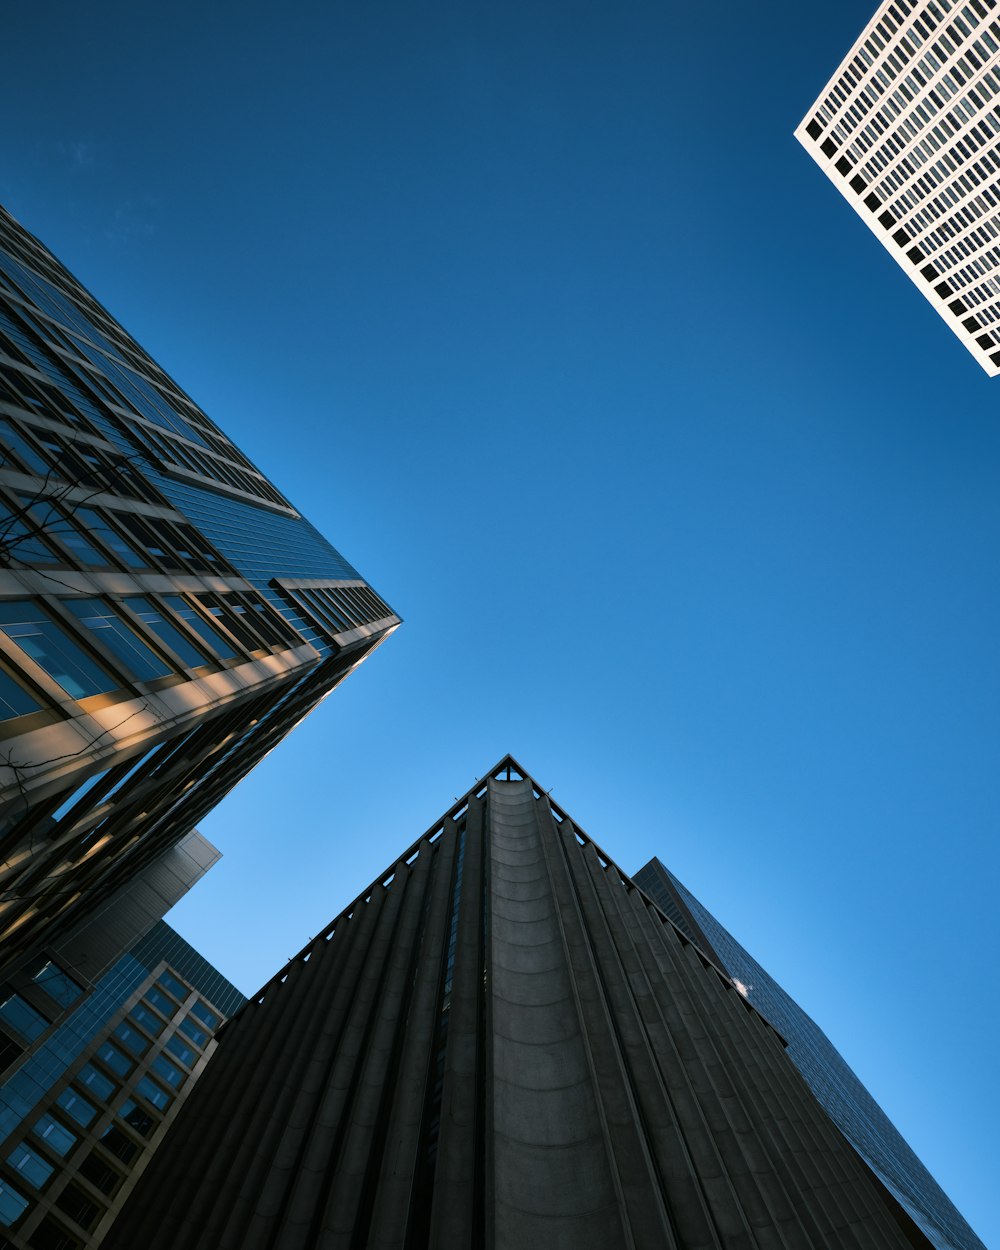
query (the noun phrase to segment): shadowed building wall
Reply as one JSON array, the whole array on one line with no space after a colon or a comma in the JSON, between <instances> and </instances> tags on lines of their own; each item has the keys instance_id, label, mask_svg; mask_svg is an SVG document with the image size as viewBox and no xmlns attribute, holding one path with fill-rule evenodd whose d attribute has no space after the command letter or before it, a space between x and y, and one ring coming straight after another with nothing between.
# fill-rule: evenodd
<instances>
[{"instance_id":1,"label":"shadowed building wall","mask_svg":"<svg viewBox=\"0 0 1000 1250\"><path fill-rule=\"evenodd\" d=\"M220 1250L224 1248L403 1247L599 1250L610 1248L821 1247L884 1250L913 1245L890 1217L866 1170L818 1105L786 1054L781 1039L722 974L508 758L283 969L223 1030L219 1050L105 1243L108 1250Z\"/></svg>"}]
</instances>

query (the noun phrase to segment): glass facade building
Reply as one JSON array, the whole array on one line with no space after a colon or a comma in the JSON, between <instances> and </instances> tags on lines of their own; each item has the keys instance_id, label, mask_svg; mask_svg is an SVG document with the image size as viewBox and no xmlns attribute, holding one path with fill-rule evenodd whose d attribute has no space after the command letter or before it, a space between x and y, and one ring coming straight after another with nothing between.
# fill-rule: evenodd
<instances>
[{"instance_id":1,"label":"glass facade building","mask_svg":"<svg viewBox=\"0 0 1000 1250\"><path fill-rule=\"evenodd\" d=\"M44 946L178 842L221 797L399 624L399 618L369 584L41 244L0 209L0 982L32 962Z\"/></svg>"},{"instance_id":2,"label":"glass facade building","mask_svg":"<svg viewBox=\"0 0 1000 1250\"><path fill-rule=\"evenodd\" d=\"M703 904L655 857L634 875L635 883L729 976L740 993L785 1037L788 1055L834 1123L936 1250L986 1250L981 1242L819 1026L754 959Z\"/></svg>"},{"instance_id":3,"label":"glass facade building","mask_svg":"<svg viewBox=\"0 0 1000 1250\"><path fill-rule=\"evenodd\" d=\"M160 921L89 985L50 959L30 983L0 1006L0 1024L6 1037L16 1037L29 1051L0 1084L0 1247L10 1250L89 1250L98 1246L131 1189L137 1169L146 1163L215 1049L214 1033L244 1003L244 996L164 922Z\"/></svg>"}]
</instances>

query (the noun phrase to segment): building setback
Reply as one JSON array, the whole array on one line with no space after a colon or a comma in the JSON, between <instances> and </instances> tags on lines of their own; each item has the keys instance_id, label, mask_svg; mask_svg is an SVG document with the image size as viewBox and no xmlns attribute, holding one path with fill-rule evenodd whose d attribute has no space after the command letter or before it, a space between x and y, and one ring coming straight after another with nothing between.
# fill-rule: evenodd
<instances>
[{"instance_id":1,"label":"building setback","mask_svg":"<svg viewBox=\"0 0 1000 1250\"><path fill-rule=\"evenodd\" d=\"M105 1250L300 1250L344 1246L518 1250L685 1250L822 1247L883 1250L927 1245L826 1115L785 1053L783 1040L715 965L508 756L268 983L222 1031L219 1050L105 1241Z\"/></svg>"},{"instance_id":2,"label":"building setback","mask_svg":"<svg viewBox=\"0 0 1000 1250\"><path fill-rule=\"evenodd\" d=\"M986 1250L978 1238L823 1031L704 906L657 858L635 873L634 880L681 930L728 973L745 998L786 1038L787 1053L837 1127L937 1250Z\"/></svg>"},{"instance_id":3,"label":"building setback","mask_svg":"<svg viewBox=\"0 0 1000 1250\"><path fill-rule=\"evenodd\" d=\"M879 8L794 134L990 376L1000 373L1000 47L1000 28L996 0L887 0Z\"/></svg>"},{"instance_id":4,"label":"building setback","mask_svg":"<svg viewBox=\"0 0 1000 1250\"><path fill-rule=\"evenodd\" d=\"M46 947L187 834L213 805L400 623L398 617L355 570L37 240L0 209L0 979L29 966Z\"/></svg>"}]
</instances>

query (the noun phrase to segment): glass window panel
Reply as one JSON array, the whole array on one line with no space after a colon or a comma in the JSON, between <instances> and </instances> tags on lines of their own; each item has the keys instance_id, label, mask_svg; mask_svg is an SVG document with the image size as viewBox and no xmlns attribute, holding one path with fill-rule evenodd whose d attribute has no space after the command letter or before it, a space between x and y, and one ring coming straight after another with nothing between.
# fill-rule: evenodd
<instances>
[{"instance_id":1,"label":"glass window panel","mask_svg":"<svg viewBox=\"0 0 1000 1250\"><path fill-rule=\"evenodd\" d=\"M81 987L64 971L54 962L48 961L32 980L53 999L62 1006L67 1007L77 1000L83 992Z\"/></svg>"},{"instance_id":2,"label":"glass window panel","mask_svg":"<svg viewBox=\"0 0 1000 1250\"><path fill-rule=\"evenodd\" d=\"M57 1105L78 1123L85 1127L91 1123L97 1113L96 1108L71 1089L65 1089L57 1099Z\"/></svg>"},{"instance_id":3,"label":"glass window panel","mask_svg":"<svg viewBox=\"0 0 1000 1250\"><path fill-rule=\"evenodd\" d=\"M154 1058L151 1064L151 1069L171 1086L177 1088L182 1084L186 1075L161 1053Z\"/></svg>"},{"instance_id":4,"label":"glass window panel","mask_svg":"<svg viewBox=\"0 0 1000 1250\"><path fill-rule=\"evenodd\" d=\"M132 1069L132 1063L125 1055L109 1042L101 1044L96 1053L97 1058L117 1074L123 1076L127 1075Z\"/></svg>"},{"instance_id":5,"label":"glass window panel","mask_svg":"<svg viewBox=\"0 0 1000 1250\"><path fill-rule=\"evenodd\" d=\"M168 1106L171 1100L170 1095L148 1076L143 1076L136 1085L137 1092L145 1098L156 1108L162 1110Z\"/></svg>"},{"instance_id":6,"label":"glass window panel","mask_svg":"<svg viewBox=\"0 0 1000 1250\"><path fill-rule=\"evenodd\" d=\"M118 1158L127 1163L138 1153L139 1147L130 1138L114 1125L110 1125L100 1137L102 1145Z\"/></svg>"},{"instance_id":7,"label":"glass window panel","mask_svg":"<svg viewBox=\"0 0 1000 1250\"><path fill-rule=\"evenodd\" d=\"M34 472L43 477L50 473L50 466L46 460L8 420L2 420L0 424L0 439L9 446L26 466L29 472ZM5 458L1 462L6 467Z\"/></svg>"},{"instance_id":8,"label":"glass window panel","mask_svg":"<svg viewBox=\"0 0 1000 1250\"><path fill-rule=\"evenodd\" d=\"M199 667L209 662L207 656L198 650L192 642L157 610L149 600L142 597L130 597L123 600L133 611L137 613L150 630L166 644L182 661L187 667Z\"/></svg>"},{"instance_id":9,"label":"glass window panel","mask_svg":"<svg viewBox=\"0 0 1000 1250\"><path fill-rule=\"evenodd\" d=\"M180 1022L179 1029L194 1041L196 1045L203 1046L209 1041L209 1034L204 1030L198 1026L192 1018L189 1016Z\"/></svg>"},{"instance_id":10,"label":"glass window panel","mask_svg":"<svg viewBox=\"0 0 1000 1250\"><path fill-rule=\"evenodd\" d=\"M54 1167L43 1159L38 1153L22 1142L8 1155L7 1162L16 1170L32 1185L37 1189L41 1189L54 1172Z\"/></svg>"},{"instance_id":11,"label":"glass window panel","mask_svg":"<svg viewBox=\"0 0 1000 1250\"><path fill-rule=\"evenodd\" d=\"M192 1014L196 1016L206 1025L211 1029L215 1029L218 1025L220 1019L218 1015L214 1012L203 1002L199 1000L192 1005L190 1010Z\"/></svg>"},{"instance_id":12,"label":"glass window panel","mask_svg":"<svg viewBox=\"0 0 1000 1250\"><path fill-rule=\"evenodd\" d=\"M6 1026L29 1042L35 1039L48 1028L50 1022L16 993L0 1005L0 1017Z\"/></svg>"},{"instance_id":13,"label":"glass window panel","mask_svg":"<svg viewBox=\"0 0 1000 1250\"><path fill-rule=\"evenodd\" d=\"M97 785L107 774L108 770L104 770L90 777L70 793L63 801L51 814L52 820L59 820L75 807L78 801Z\"/></svg>"},{"instance_id":14,"label":"glass window panel","mask_svg":"<svg viewBox=\"0 0 1000 1250\"><path fill-rule=\"evenodd\" d=\"M34 1125L33 1132L45 1142L47 1146L60 1156L65 1156L76 1143L77 1137L57 1121L50 1114L44 1114Z\"/></svg>"},{"instance_id":15,"label":"glass window panel","mask_svg":"<svg viewBox=\"0 0 1000 1250\"><path fill-rule=\"evenodd\" d=\"M144 1054L148 1048L149 1044L146 1038L136 1029L123 1021L114 1031L114 1036L129 1050L135 1055L140 1056Z\"/></svg>"},{"instance_id":16,"label":"glass window panel","mask_svg":"<svg viewBox=\"0 0 1000 1250\"><path fill-rule=\"evenodd\" d=\"M74 698L79 699L118 688L120 681L112 677L83 651L61 628L30 601L10 601L0 603L0 628Z\"/></svg>"},{"instance_id":17,"label":"glass window panel","mask_svg":"<svg viewBox=\"0 0 1000 1250\"><path fill-rule=\"evenodd\" d=\"M76 1082L85 1088L100 1101L108 1102L117 1090L117 1086L106 1076L88 1063L83 1066L75 1077Z\"/></svg>"},{"instance_id":18,"label":"glass window panel","mask_svg":"<svg viewBox=\"0 0 1000 1250\"><path fill-rule=\"evenodd\" d=\"M90 629L117 658L121 660L132 675L143 682L167 675L172 671L109 606L96 599L67 599L64 604L80 621Z\"/></svg>"},{"instance_id":19,"label":"glass window panel","mask_svg":"<svg viewBox=\"0 0 1000 1250\"><path fill-rule=\"evenodd\" d=\"M107 522L104 518L94 511L83 507L75 509L74 515L98 541L102 542L128 569L149 568L148 560Z\"/></svg>"},{"instance_id":20,"label":"glass window panel","mask_svg":"<svg viewBox=\"0 0 1000 1250\"><path fill-rule=\"evenodd\" d=\"M39 537L36 527L26 518L14 514L8 506L0 502L0 564L17 566L54 565L60 562L55 552Z\"/></svg>"},{"instance_id":21,"label":"glass window panel","mask_svg":"<svg viewBox=\"0 0 1000 1250\"><path fill-rule=\"evenodd\" d=\"M198 1053L184 1042L176 1033L166 1040L165 1047L183 1063L189 1067L193 1067L199 1058Z\"/></svg>"},{"instance_id":22,"label":"glass window panel","mask_svg":"<svg viewBox=\"0 0 1000 1250\"><path fill-rule=\"evenodd\" d=\"M164 601L210 649L215 654L225 659L236 658L237 652L232 643L209 623L181 597L172 595L164 597Z\"/></svg>"},{"instance_id":23,"label":"glass window panel","mask_svg":"<svg viewBox=\"0 0 1000 1250\"><path fill-rule=\"evenodd\" d=\"M130 1013L130 1020L155 1037L163 1030L164 1023L156 1014L141 1004L137 1004Z\"/></svg>"},{"instance_id":24,"label":"glass window panel","mask_svg":"<svg viewBox=\"0 0 1000 1250\"><path fill-rule=\"evenodd\" d=\"M0 1180L0 1225L10 1227L23 1213L28 1206L28 1200L6 1182Z\"/></svg>"},{"instance_id":25,"label":"glass window panel","mask_svg":"<svg viewBox=\"0 0 1000 1250\"><path fill-rule=\"evenodd\" d=\"M163 970L158 980L158 985L176 998L179 1002L183 1002L186 998L189 992L188 988L167 970Z\"/></svg>"},{"instance_id":26,"label":"glass window panel","mask_svg":"<svg viewBox=\"0 0 1000 1250\"><path fill-rule=\"evenodd\" d=\"M163 993L156 986L152 986L146 992L145 999L160 1012L168 1018L172 1016L176 1010L176 1005L173 1000Z\"/></svg>"},{"instance_id":27,"label":"glass window panel","mask_svg":"<svg viewBox=\"0 0 1000 1250\"><path fill-rule=\"evenodd\" d=\"M123 1120L144 1137L148 1136L151 1131L157 1123L156 1119L144 1108L140 1106L132 1099L127 1099L120 1108L118 1114Z\"/></svg>"},{"instance_id":28,"label":"glass window panel","mask_svg":"<svg viewBox=\"0 0 1000 1250\"><path fill-rule=\"evenodd\" d=\"M0 720L5 720L37 711L42 705L22 686L9 675L4 669L0 668Z\"/></svg>"}]
</instances>

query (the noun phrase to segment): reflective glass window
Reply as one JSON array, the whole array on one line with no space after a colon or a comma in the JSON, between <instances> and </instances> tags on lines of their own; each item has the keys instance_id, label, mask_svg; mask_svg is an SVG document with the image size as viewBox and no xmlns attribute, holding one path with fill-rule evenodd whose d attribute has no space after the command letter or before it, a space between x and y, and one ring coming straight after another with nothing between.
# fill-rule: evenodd
<instances>
[{"instance_id":1,"label":"reflective glass window","mask_svg":"<svg viewBox=\"0 0 1000 1250\"><path fill-rule=\"evenodd\" d=\"M7 1157L8 1164L16 1170L32 1185L37 1189L41 1189L53 1173L54 1167L35 1151L22 1142Z\"/></svg>"},{"instance_id":2,"label":"reflective glass window","mask_svg":"<svg viewBox=\"0 0 1000 1250\"><path fill-rule=\"evenodd\" d=\"M173 624L160 613L147 598L137 596L125 598L124 602L137 613L150 630L176 654L187 667L200 667L209 662L207 656L197 649L193 643Z\"/></svg>"},{"instance_id":3,"label":"reflective glass window","mask_svg":"<svg viewBox=\"0 0 1000 1250\"><path fill-rule=\"evenodd\" d=\"M65 1089L57 1099L57 1105L73 1119L83 1126L89 1125L97 1114L96 1109L72 1089Z\"/></svg>"},{"instance_id":4,"label":"reflective glass window","mask_svg":"<svg viewBox=\"0 0 1000 1250\"><path fill-rule=\"evenodd\" d=\"M118 1088L109 1078L88 1063L81 1068L75 1078L77 1083L88 1090L98 1101L108 1102Z\"/></svg>"},{"instance_id":5,"label":"reflective glass window","mask_svg":"<svg viewBox=\"0 0 1000 1250\"><path fill-rule=\"evenodd\" d=\"M189 604L179 596L170 595L163 597L165 602L210 649L212 653L226 659L235 658L238 654L232 643L209 623Z\"/></svg>"},{"instance_id":6,"label":"reflective glass window","mask_svg":"<svg viewBox=\"0 0 1000 1250\"><path fill-rule=\"evenodd\" d=\"M208 1042L210 1035L196 1024L192 1017L189 1016L180 1022L179 1029L194 1041L196 1045L203 1046Z\"/></svg>"},{"instance_id":7,"label":"reflective glass window","mask_svg":"<svg viewBox=\"0 0 1000 1250\"><path fill-rule=\"evenodd\" d=\"M74 698L79 699L116 689L120 684L74 642L65 631L30 601L8 601L0 603L0 628Z\"/></svg>"},{"instance_id":8,"label":"reflective glass window","mask_svg":"<svg viewBox=\"0 0 1000 1250\"><path fill-rule=\"evenodd\" d=\"M127 1099L122 1105L117 1114L143 1137L147 1137L157 1122L149 1112L131 1099Z\"/></svg>"},{"instance_id":9,"label":"reflective glass window","mask_svg":"<svg viewBox=\"0 0 1000 1250\"><path fill-rule=\"evenodd\" d=\"M136 1005L130 1013L129 1018L140 1027L153 1036L158 1036L164 1026L164 1022L150 1010L140 1003Z\"/></svg>"},{"instance_id":10,"label":"reflective glass window","mask_svg":"<svg viewBox=\"0 0 1000 1250\"><path fill-rule=\"evenodd\" d=\"M165 1049L167 1049L183 1063L189 1067L193 1067L199 1058L198 1053L184 1042L177 1034L172 1034L165 1043Z\"/></svg>"},{"instance_id":11,"label":"reflective glass window","mask_svg":"<svg viewBox=\"0 0 1000 1250\"><path fill-rule=\"evenodd\" d=\"M148 1048L149 1042L137 1029L122 1021L114 1031L114 1037L135 1055L140 1056L144 1054Z\"/></svg>"},{"instance_id":12,"label":"reflective glass window","mask_svg":"<svg viewBox=\"0 0 1000 1250\"><path fill-rule=\"evenodd\" d=\"M96 1053L97 1058L107 1065L110 1069L119 1075L126 1076L132 1069L132 1063L125 1055L109 1042L101 1044Z\"/></svg>"},{"instance_id":13,"label":"reflective glass window","mask_svg":"<svg viewBox=\"0 0 1000 1250\"><path fill-rule=\"evenodd\" d=\"M158 985L176 998L179 1002L183 1002L186 998L189 992L188 988L167 970L163 970L158 980Z\"/></svg>"},{"instance_id":14,"label":"reflective glass window","mask_svg":"<svg viewBox=\"0 0 1000 1250\"><path fill-rule=\"evenodd\" d=\"M67 599L64 604L120 660L134 677L142 681L149 681L167 675L172 671L109 606L96 599Z\"/></svg>"},{"instance_id":15,"label":"reflective glass window","mask_svg":"<svg viewBox=\"0 0 1000 1250\"><path fill-rule=\"evenodd\" d=\"M33 979L34 983L59 1004L65 1007L69 1006L79 998L83 990L69 975L53 962L49 960Z\"/></svg>"},{"instance_id":16,"label":"reflective glass window","mask_svg":"<svg viewBox=\"0 0 1000 1250\"><path fill-rule=\"evenodd\" d=\"M0 1018L7 1027L28 1041L32 1041L47 1029L50 1022L20 996L15 994L0 1005Z\"/></svg>"},{"instance_id":17,"label":"reflective glass window","mask_svg":"<svg viewBox=\"0 0 1000 1250\"><path fill-rule=\"evenodd\" d=\"M190 1011L212 1030L218 1026L220 1017L208 1007L204 1002L197 1000L191 1007Z\"/></svg>"},{"instance_id":18,"label":"reflective glass window","mask_svg":"<svg viewBox=\"0 0 1000 1250\"><path fill-rule=\"evenodd\" d=\"M152 1060L151 1069L157 1073L168 1084L176 1088L182 1084L186 1075L161 1053Z\"/></svg>"},{"instance_id":19,"label":"reflective glass window","mask_svg":"<svg viewBox=\"0 0 1000 1250\"><path fill-rule=\"evenodd\" d=\"M170 1095L148 1076L144 1076L137 1082L136 1091L145 1098L156 1108L162 1110L168 1106L171 1100Z\"/></svg>"},{"instance_id":20,"label":"reflective glass window","mask_svg":"<svg viewBox=\"0 0 1000 1250\"><path fill-rule=\"evenodd\" d=\"M84 508L75 508L74 515L86 528L87 532L107 547L122 564L131 569L149 568L149 560L134 547L101 516L93 510Z\"/></svg>"},{"instance_id":21,"label":"reflective glass window","mask_svg":"<svg viewBox=\"0 0 1000 1250\"><path fill-rule=\"evenodd\" d=\"M5 720L37 711L42 705L22 686L2 668L0 668L0 720Z\"/></svg>"},{"instance_id":22,"label":"reflective glass window","mask_svg":"<svg viewBox=\"0 0 1000 1250\"><path fill-rule=\"evenodd\" d=\"M77 1137L50 1115L45 1113L36 1123L33 1128L33 1132L46 1143L48 1147L60 1156L65 1156L76 1143Z\"/></svg>"},{"instance_id":23,"label":"reflective glass window","mask_svg":"<svg viewBox=\"0 0 1000 1250\"><path fill-rule=\"evenodd\" d=\"M118 1158L127 1163L133 1159L139 1150L138 1145L119 1129L113 1125L109 1125L100 1138L102 1145Z\"/></svg>"},{"instance_id":24,"label":"reflective glass window","mask_svg":"<svg viewBox=\"0 0 1000 1250\"><path fill-rule=\"evenodd\" d=\"M159 990L156 986L152 986L146 992L145 997L147 1001L161 1013L168 1018L172 1016L177 1008L173 1000Z\"/></svg>"},{"instance_id":25,"label":"reflective glass window","mask_svg":"<svg viewBox=\"0 0 1000 1250\"><path fill-rule=\"evenodd\" d=\"M15 1223L29 1205L27 1199L5 1181L0 1180L0 1225L8 1227Z\"/></svg>"}]
</instances>

